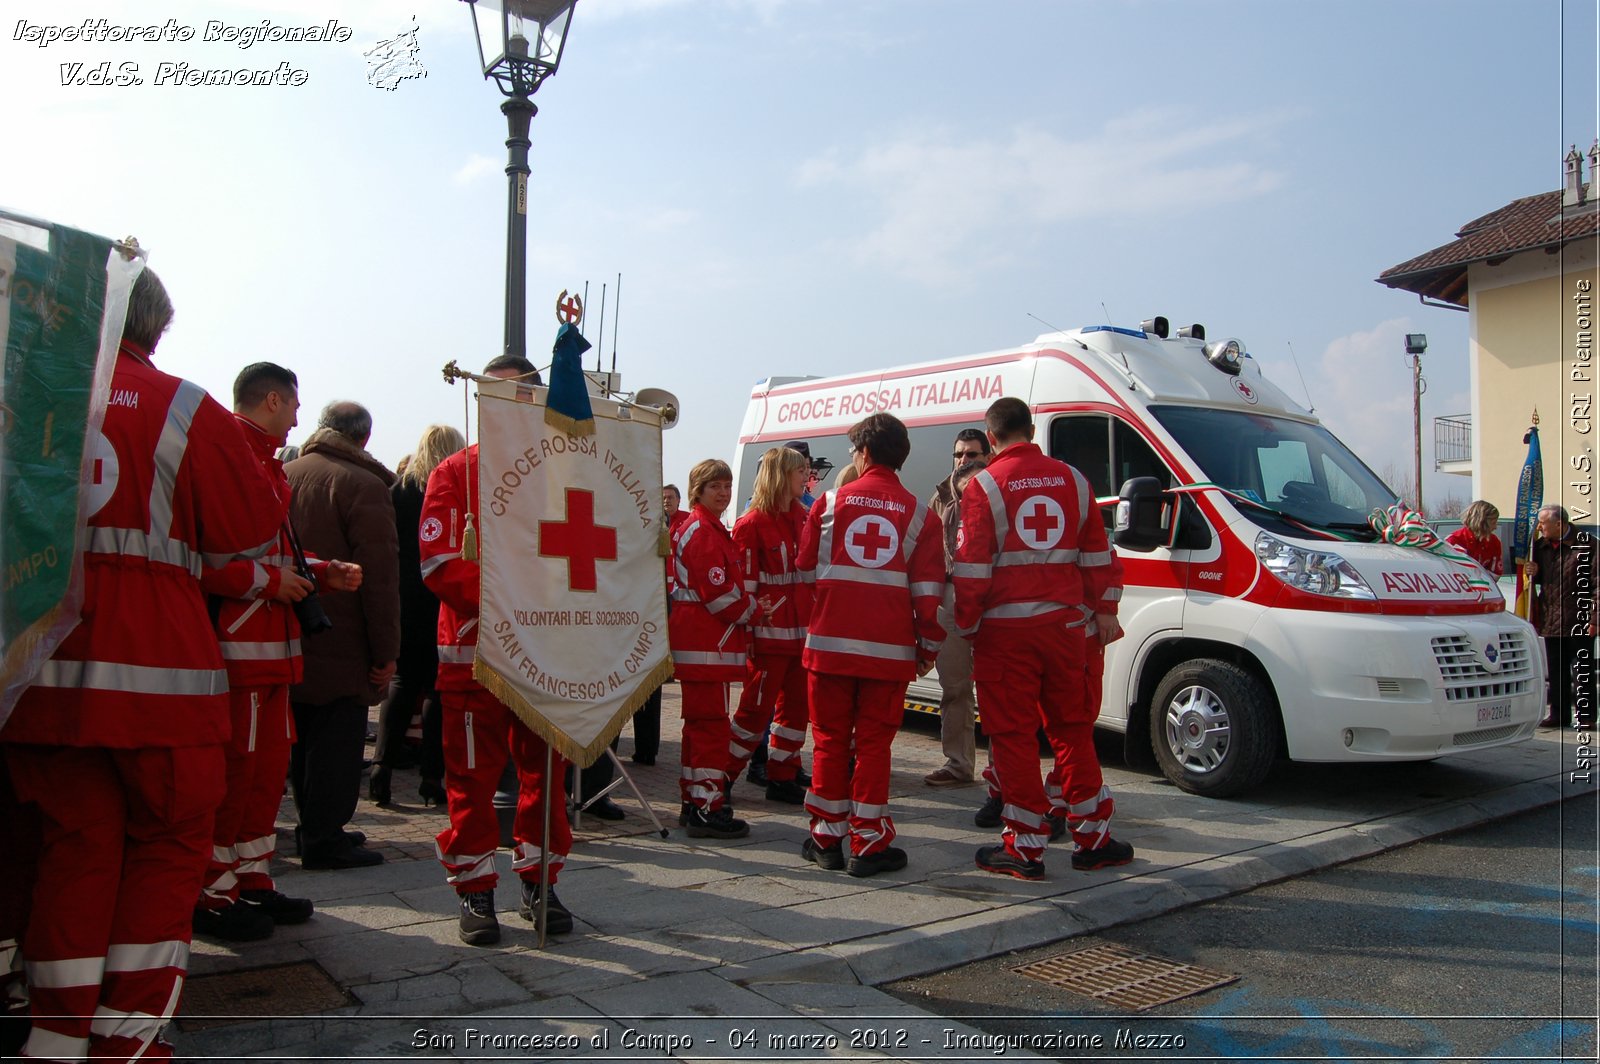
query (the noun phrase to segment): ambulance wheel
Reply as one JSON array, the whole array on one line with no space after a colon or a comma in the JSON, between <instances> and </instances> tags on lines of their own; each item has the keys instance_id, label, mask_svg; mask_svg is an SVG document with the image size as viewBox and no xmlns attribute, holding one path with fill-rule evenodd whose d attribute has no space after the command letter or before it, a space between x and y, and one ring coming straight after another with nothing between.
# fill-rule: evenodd
<instances>
[{"instance_id":1,"label":"ambulance wheel","mask_svg":"<svg viewBox=\"0 0 1600 1064\"><path fill-rule=\"evenodd\" d=\"M1158 687L1150 707L1151 744L1163 774L1186 792L1211 797L1226 797L1241 793L1260 783L1274 763L1278 745L1272 694L1256 675L1227 661L1195 658L1171 669Z\"/></svg>"}]
</instances>

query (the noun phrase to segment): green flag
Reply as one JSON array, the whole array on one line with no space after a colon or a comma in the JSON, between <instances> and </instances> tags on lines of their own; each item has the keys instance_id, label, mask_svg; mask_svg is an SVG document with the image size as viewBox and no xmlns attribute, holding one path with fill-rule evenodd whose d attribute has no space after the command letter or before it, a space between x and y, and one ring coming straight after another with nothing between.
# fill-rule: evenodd
<instances>
[{"instance_id":1,"label":"green flag","mask_svg":"<svg viewBox=\"0 0 1600 1064\"><path fill-rule=\"evenodd\" d=\"M79 619L83 588L81 551L95 471L95 457L131 283L143 267L143 253L126 254L110 239L0 211L0 344L5 355L0 380L0 728L25 687Z\"/></svg>"}]
</instances>

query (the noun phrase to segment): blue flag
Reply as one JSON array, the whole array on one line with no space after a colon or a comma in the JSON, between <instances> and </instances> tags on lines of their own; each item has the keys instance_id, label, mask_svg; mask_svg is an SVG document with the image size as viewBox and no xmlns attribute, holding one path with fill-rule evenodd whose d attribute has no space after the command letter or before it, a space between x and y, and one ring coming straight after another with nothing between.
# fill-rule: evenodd
<instances>
[{"instance_id":1,"label":"blue flag","mask_svg":"<svg viewBox=\"0 0 1600 1064\"><path fill-rule=\"evenodd\" d=\"M1530 428L1524 439L1528 446L1527 456L1519 476L1516 498L1515 523L1513 534L1512 558L1517 562L1526 561L1529 556L1538 512L1542 505L1543 489L1542 464L1537 425Z\"/></svg>"}]
</instances>

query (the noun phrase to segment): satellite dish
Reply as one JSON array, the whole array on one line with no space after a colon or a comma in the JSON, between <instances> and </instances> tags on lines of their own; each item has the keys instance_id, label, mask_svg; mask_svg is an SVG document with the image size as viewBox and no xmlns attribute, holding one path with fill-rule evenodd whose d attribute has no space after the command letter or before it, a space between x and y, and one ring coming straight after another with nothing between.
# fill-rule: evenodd
<instances>
[{"instance_id":1,"label":"satellite dish","mask_svg":"<svg viewBox=\"0 0 1600 1064\"><path fill-rule=\"evenodd\" d=\"M636 394L633 401L638 405L656 409L661 416L663 429L670 429L678 422L680 415L680 404L676 395L664 389L656 388L642 388Z\"/></svg>"}]
</instances>

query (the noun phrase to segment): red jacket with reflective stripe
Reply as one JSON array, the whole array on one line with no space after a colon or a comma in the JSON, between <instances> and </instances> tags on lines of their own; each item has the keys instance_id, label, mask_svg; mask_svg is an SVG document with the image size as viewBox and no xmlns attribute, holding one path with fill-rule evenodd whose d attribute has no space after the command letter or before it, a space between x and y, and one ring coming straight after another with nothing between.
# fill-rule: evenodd
<instances>
[{"instance_id":1,"label":"red jacket with reflective stripe","mask_svg":"<svg viewBox=\"0 0 1600 1064\"><path fill-rule=\"evenodd\" d=\"M156 370L143 350L125 341L118 355L102 431L88 441L87 528L82 618L21 697L0 738L8 742L125 748L209 745L229 738L228 681L199 580L203 561L219 565L236 555L262 557L276 541L281 510L269 482L231 414L196 385Z\"/></svg>"},{"instance_id":2,"label":"red jacket with reflective stripe","mask_svg":"<svg viewBox=\"0 0 1600 1064\"><path fill-rule=\"evenodd\" d=\"M946 634L935 618L945 589L941 524L930 508L903 487L894 471L876 464L844 488L825 493L812 506L802 533L799 566L813 584L813 604L802 661L808 669L835 674L908 681L915 677L919 663L934 661Z\"/></svg>"},{"instance_id":3,"label":"red jacket with reflective stripe","mask_svg":"<svg viewBox=\"0 0 1600 1064\"><path fill-rule=\"evenodd\" d=\"M972 633L981 625L1027 627L1049 623L1082 624L1085 611L1115 614L1121 589L1100 513L1087 480L1070 465L1050 458L1031 442L1006 447L969 481L961 499L961 527L953 574L956 596L956 624L962 633Z\"/></svg>"},{"instance_id":4,"label":"red jacket with reflective stripe","mask_svg":"<svg viewBox=\"0 0 1600 1064\"><path fill-rule=\"evenodd\" d=\"M272 486L272 497L279 509L279 535L272 552L258 559L236 557L220 567L204 567L201 578L206 594L218 597L217 636L232 687L290 685L302 679L301 633L293 607L273 600L281 582L281 567L294 565L292 546L284 526L291 497L290 485L275 454L284 441L270 436L246 417L235 414L239 426Z\"/></svg>"},{"instance_id":5,"label":"red jacket with reflective stripe","mask_svg":"<svg viewBox=\"0 0 1600 1064\"><path fill-rule=\"evenodd\" d=\"M428 480L418 532L420 563L424 582L440 601L437 635L439 659L437 686L440 691L461 691L482 689L471 674L478 636L481 579L479 563L460 557L469 497L469 481L474 500L471 509L476 524L478 481L478 445L473 445L447 458L436 467Z\"/></svg>"},{"instance_id":6,"label":"red jacket with reflective stripe","mask_svg":"<svg viewBox=\"0 0 1600 1064\"><path fill-rule=\"evenodd\" d=\"M799 656L802 652L806 627L810 615L811 589L801 578L797 563L800 534L806 518L806 510L797 500L783 515L750 509L734 523L732 538L740 553L746 589L757 598L768 596L779 604L771 620L758 614L753 627L755 653L765 655Z\"/></svg>"},{"instance_id":7,"label":"red jacket with reflective stripe","mask_svg":"<svg viewBox=\"0 0 1600 1064\"><path fill-rule=\"evenodd\" d=\"M685 681L727 681L744 679L751 624L760 612L753 596L747 591L739 554L730 535L718 519L700 505L694 505L673 536L674 588L670 605L669 638L676 677Z\"/></svg>"}]
</instances>

